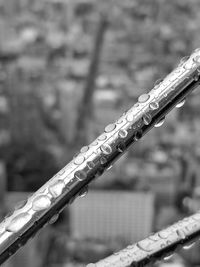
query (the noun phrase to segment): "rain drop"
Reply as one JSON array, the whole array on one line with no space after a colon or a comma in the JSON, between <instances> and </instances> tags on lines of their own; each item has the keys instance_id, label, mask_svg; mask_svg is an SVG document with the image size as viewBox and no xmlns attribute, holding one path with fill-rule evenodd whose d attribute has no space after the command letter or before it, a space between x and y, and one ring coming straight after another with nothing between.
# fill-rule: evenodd
<instances>
[{"instance_id":1,"label":"rain drop","mask_svg":"<svg viewBox=\"0 0 200 267\"><path fill-rule=\"evenodd\" d=\"M22 213L18 215L12 219L10 223L6 228L7 231L16 233L31 220L32 216L30 214L26 213Z\"/></svg>"},{"instance_id":2,"label":"rain drop","mask_svg":"<svg viewBox=\"0 0 200 267\"><path fill-rule=\"evenodd\" d=\"M149 94L144 94L142 95L138 98L138 102L143 103L147 101L150 97Z\"/></svg>"},{"instance_id":3,"label":"rain drop","mask_svg":"<svg viewBox=\"0 0 200 267\"><path fill-rule=\"evenodd\" d=\"M51 204L51 202L48 196L44 195L39 195L41 196L38 196L33 200L32 207L34 211L38 211L43 210L49 208L49 207Z\"/></svg>"},{"instance_id":4,"label":"rain drop","mask_svg":"<svg viewBox=\"0 0 200 267\"><path fill-rule=\"evenodd\" d=\"M122 153L123 152L125 151L126 147L125 143L121 142L117 145L116 149L117 147L118 152Z\"/></svg>"},{"instance_id":5,"label":"rain drop","mask_svg":"<svg viewBox=\"0 0 200 267\"><path fill-rule=\"evenodd\" d=\"M139 103L137 103L133 106L136 107L140 106L139 105Z\"/></svg>"},{"instance_id":6,"label":"rain drop","mask_svg":"<svg viewBox=\"0 0 200 267\"><path fill-rule=\"evenodd\" d=\"M185 103L185 99L183 100L176 105L176 108L181 108Z\"/></svg>"},{"instance_id":7,"label":"rain drop","mask_svg":"<svg viewBox=\"0 0 200 267\"><path fill-rule=\"evenodd\" d=\"M152 110L155 110L159 108L159 106L158 102L152 102L149 104L149 108Z\"/></svg>"},{"instance_id":8,"label":"rain drop","mask_svg":"<svg viewBox=\"0 0 200 267\"><path fill-rule=\"evenodd\" d=\"M154 84L154 86L153 90L154 90L158 89L160 85L163 80L162 78L160 79L158 79Z\"/></svg>"},{"instance_id":9,"label":"rain drop","mask_svg":"<svg viewBox=\"0 0 200 267\"><path fill-rule=\"evenodd\" d=\"M26 205L27 201L28 200L23 200L19 202L15 205L14 210L17 210L22 208Z\"/></svg>"},{"instance_id":10,"label":"rain drop","mask_svg":"<svg viewBox=\"0 0 200 267\"><path fill-rule=\"evenodd\" d=\"M132 122L134 118L133 112L132 114L131 112L127 114L126 119L128 122Z\"/></svg>"},{"instance_id":11,"label":"rain drop","mask_svg":"<svg viewBox=\"0 0 200 267\"><path fill-rule=\"evenodd\" d=\"M138 141L142 136L142 131L138 131L136 132L134 137L135 141Z\"/></svg>"},{"instance_id":12,"label":"rain drop","mask_svg":"<svg viewBox=\"0 0 200 267\"><path fill-rule=\"evenodd\" d=\"M95 167L95 163L91 161L89 161L88 160L87 165L89 169L93 169Z\"/></svg>"},{"instance_id":13,"label":"rain drop","mask_svg":"<svg viewBox=\"0 0 200 267\"><path fill-rule=\"evenodd\" d=\"M103 165L107 163L107 158L103 156L100 158L100 163Z\"/></svg>"},{"instance_id":14,"label":"rain drop","mask_svg":"<svg viewBox=\"0 0 200 267\"><path fill-rule=\"evenodd\" d=\"M183 249L187 250L191 248L195 245L195 242L192 242L192 243L184 245L183 248Z\"/></svg>"},{"instance_id":15,"label":"rain drop","mask_svg":"<svg viewBox=\"0 0 200 267\"><path fill-rule=\"evenodd\" d=\"M199 63L200 63L200 55L197 55L193 58L194 62Z\"/></svg>"},{"instance_id":16,"label":"rain drop","mask_svg":"<svg viewBox=\"0 0 200 267\"><path fill-rule=\"evenodd\" d=\"M77 165L81 165L84 161L86 159L82 156L79 156L74 159L74 163Z\"/></svg>"},{"instance_id":17,"label":"rain drop","mask_svg":"<svg viewBox=\"0 0 200 267\"><path fill-rule=\"evenodd\" d=\"M79 194L80 197L85 197L87 195L88 191L88 186L83 187L80 191Z\"/></svg>"},{"instance_id":18,"label":"rain drop","mask_svg":"<svg viewBox=\"0 0 200 267\"><path fill-rule=\"evenodd\" d=\"M63 190L65 186L64 182L60 180L58 181L57 181L53 184L49 186L49 189L48 189L51 195L56 198L57 197L61 195Z\"/></svg>"},{"instance_id":19,"label":"rain drop","mask_svg":"<svg viewBox=\"0 0 200 267\"><path fill-rule=\"evenodd\" d=\"M85 146L81 148L80 152L83 153L87 152L89 150L89 146Z\"/></svg>"},{"instance_id":20,"label":"rain drop","mask_svg":"<svg viewBox=\"0 0 200 267\"><path fill-rule=\"evenodd\" d=\"M163 259L166 261L167 261L173 257L173 253L171 254L170 254L164 257Z\"/></svg>"},{"instance_id":21,"label":"rain drop","mask_svg":"<svg viewBox=\"0 0 200 267\"><path fill-rule=\"evenodd\" d=\"M164 116L163 118L162 118L154 125L156 128L160 127L164 124L165 118Z\"/></svg>"},{"instance_id":22,"label":"rain drop","mask_svg":"<svg viewBox=\"0 0 200 267\"><path fill-rule=\"evenodd\" d=\"M126 138L128 134L127 130L123 129L121 129L120 131L119 129L118 136L121 138Z\"/></svg>"},{"instance_id":23,"label":"rain drop","mask_svg":"<svg viewBox=\"0 0 200 267\"><path fill-rule=\"evenodd\" d=\"M103 144L101 147L101 151L105 154L111 154L112 153L112 149L110 145L106 144Z\"/></svg>"},{"instance_id":24,"label":"rain drop","mask_svg":"<svg viewBox=\"0 0 200 267\"><path fill-rule=\"evenodd\" d=\"M58 220L59 216L59 214L55 214L49 221L49 224L53 224Z\"/></svg>"},{"instance_id":25,"label":"rain drop","mask_svg":"<svg viewBox=\"0 0 200 267\"><path fill-rule=\"evenodd\" d=\"M103 134L99 136L98 139L98 140L103 141L107 139L107 138L106 134Z\"/></svg>"},{"instance_id":26,"label":"rain drop","mask_svg":"<svg viewBox=\"0 0 200 267\"><path fill-rule=\"evenodd\" d=\"M81 170L80 171L76 171L74 175L74 177L81 181L85 179L86 179L87 176L85 172Z\"/></svg>"},{"instance_id":27,"label":"rain drop","mask_svg":"<svg viewBox=\"0 0 200 267\"><path fill-rule=\"evenodd\" d=\"M107 133L111 132L112 131L116 128L116 125L114 124L110 124L106 126L105 131Z\"/></svg>"},{"instance_id":28,"label":"rain drop","mask_svg":"<svg viewBox=\"0 0 200 267\"><path fill-rule=\"evenodd\" d=\"M186 235L184 231L180 229L179 229L175 231L177 232L176 233L179 238L184 239L186 238Z\"/></svg>"},{"instance_id":29,"label":"rain drop","mask_svg":"<svg viewBox=\"0 0 200 267\"><path fill-rule=\"evenodd\" d=\"M149 125L150 124L152 119L150 114L145 114L143 117L143 121L145 125Z\"/></svg>"}]
</instances>

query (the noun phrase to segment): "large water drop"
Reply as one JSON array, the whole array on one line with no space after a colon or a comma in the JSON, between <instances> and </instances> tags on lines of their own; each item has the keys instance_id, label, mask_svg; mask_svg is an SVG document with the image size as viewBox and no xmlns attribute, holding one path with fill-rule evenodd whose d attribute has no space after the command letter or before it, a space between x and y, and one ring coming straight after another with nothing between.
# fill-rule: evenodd
<instances>
[{"instance_id":1,"label":"large water drop","mask_svg":"<svg viewBox=\"0 0 200 267\"><path fill-rule=\"evenodd\" d=\"M185 99L184 99L176 105L176 108L181 108L185 103Z\"/></svg>"},{"instance_id":2,"label":"large water drop","mask_svg":"<svg viewBox=\"0 0 200 267\"><path fill-rule=\"evenodd\" d=\"M6 228L7 231L16 233L22 228L30 221L32 216L30 214L26 213L22 213L13 218L9 224Z\"/></svg>"},{"instance_id":3,"label":"large water drop","mask_svg":"<svg viewBox=\"0 0 200 267\"><path fill-rule=\"evenodd\" d=\"M139 95L138 102L143 103L147 101L150 97L149 94L142 94L140 97Z\"/></svg>"},{"instance_id":4,"label":"large water drop","mask_svg":"<svg viewBox=\"0 0 200 267\"><path fill-rule=\"evenodd\" d=\"M50 207L51 203L51 201L49 197L45 195L42 195L38 196L33 200L32 207L34 211L38 211L46 209Z\"/></svg>"},{"instance_id":5,"label":"large water drop","mask_svg":"<svg viewBox=\"0 0 200 267\"><path fill-rule=\"evenodd\" d=\"M106 126L105 131L107 133L111 132L112 131L116 128L116 125L114 124L110 124Z\"/></svg>"},{"instance_id":6,"label":"large water drop","mask_svg":"<svg viewBox=\"0 0 200 267\"><path fill-rule=\"evenodd\" d=\"M159 104L156 102L152 102L149 104L149 108L152 110L155 110L159 108Z\"/></svg>"},{"instance_id":7,"label":"large water drop","mask_svg":"<svg viewBox=\"0 0 200 267\"><path fill-rule=\"evenodd\" d=\"M156 128L160 127L164 124L165 118L164 116L163 118L162 118L154 125Z\"/></svg>"},{"instance_id":8,"label":"large water drop","mask_svg":"<svg viewBox=\"0 0 200 267\"><path fill-rule=\"evenodd\" d=\"M57 197L61 195L63 190L65 186L64 182L60 180L57 181L53 184L49 186L49 189L48 189L51 195L56 198Z\"/></svg>"}]
</instances>

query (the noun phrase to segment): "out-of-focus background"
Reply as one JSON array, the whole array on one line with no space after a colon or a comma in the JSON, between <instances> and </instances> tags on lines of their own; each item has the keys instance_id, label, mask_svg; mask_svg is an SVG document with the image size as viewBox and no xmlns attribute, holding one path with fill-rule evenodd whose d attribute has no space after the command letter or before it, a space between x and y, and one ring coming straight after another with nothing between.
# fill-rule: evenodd
<instances>
[{"instance_id":1,"label":"out-of-focus background","mask_svg":"<svg viewBox=\"0 0 200 267\"><path fill-rule=\"evenodd\" d=\"M200 1L196 0L113 0L0 0L0 215L1 219L17 202L36 190L69 161L82 145L88 144L101 133L106 125L119 117L121 113L135 103L139 95L150 90L157 79L164 78L177 64L181 58L191 53L195 48L200 47ZM91 184L89 192L85 198L77 200L63 212L55 224L48 226L3 266L9 267L19 266L28 267L69 267L84 266L88 263L97 261L130 244L138 241L152 232L160 229L196 211L200 205L200 138L200 94L197 89L187 100L183 108L173 110L162 127L153 130L136 145L108 172ZM200 266L200 245L196 244L189 251L187 246L173 257L156 265L160 266Z\"/></svg>"}]
</instances>

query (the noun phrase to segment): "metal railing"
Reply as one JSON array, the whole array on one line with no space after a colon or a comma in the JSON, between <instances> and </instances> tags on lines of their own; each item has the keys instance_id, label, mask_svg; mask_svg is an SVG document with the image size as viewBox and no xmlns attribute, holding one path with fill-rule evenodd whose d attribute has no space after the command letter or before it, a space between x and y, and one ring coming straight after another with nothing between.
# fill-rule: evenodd
<instances>
[{"instance_id":1,"label":"metal railing","mask_svg":"<svg viewBox=\"0 0 200 267\"><path fill-rule=\"evenodd\" d=\"M137 103L127 111L115 122L106 126L104 132L93 142L88 146L83 147L78 155L43 186L25 201L16 206L12 214L6 217L0 225L0 264L2 263L12 255L41 229L45 225L49 223L53 223L57 218L59 214L67 204L71 204L76 197L84 195L90 182L102 174L107 169L122 155L127 151L128 147L141 139L143 135L153 127L158 127L162 125L167 114L171 109L180 107L184 104L186 96L199 85L200 69L200 49L197 49L189 58L185 58L180 63L177 68L173 71L162 81L157 82L152 90L148 93L140 96ZM149 262L156 257L162 256L166 252L173 250L178 244L187 242L200 234L200 214L196 214L134 245L91 266L119 266L123 267L128 266L133 266Z\"/></svg>"}]
</instances>

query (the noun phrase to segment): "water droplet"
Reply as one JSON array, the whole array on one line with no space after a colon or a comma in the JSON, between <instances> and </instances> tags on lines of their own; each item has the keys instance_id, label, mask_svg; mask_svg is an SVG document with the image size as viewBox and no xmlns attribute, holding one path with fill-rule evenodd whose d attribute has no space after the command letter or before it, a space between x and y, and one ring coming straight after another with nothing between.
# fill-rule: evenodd
<instances>
[{"instance_id":1,"label":"water droplet","mask_svg":"<svg viewBox=\"0 0 200 267\"><path fill-rule=\"evenodd\" d=\"M183 249L187 250L191 248L195 245L195 242L194 242L187 244L183 246Z\"/></svg>"},{"instance_id":2,"label":"water droplet","mask_svg":"<svg viewBox=\"0 0 200 267\"><path fill-rule=\"evenodd\" d=\"M115 123L120 124L124 122L124 118L119 118L117 122Z\"/></svg>"},{"instance_id":3,"label":"water droplet","mask_svg":"<svg viewBox=\"0 0 200 267\"><path fill-rule=\"evenodd\" d=\"M149 239L145 239L143 240L138 242L137 245L138 248L147 252L153 251L152 250L152 246L151 248L152 242L152 241L147 240Z\"/></svg>"},{"instance_id":4,"label":"water droplet","mask_svg":"<svg viewBox=\"0 0 200 267\"><path fill-rule=\"evenodd\" d=\"M111 154L112 153L112 149L110 145L106 144L103 144L101 147L101 151L105 154Z\"/></svg>"},{"instance_id":5,"label":"water droplet","mask_svg":"<svg viewBox=\"0 0 200 267\"><path fill-rule=\"evenodd\" d=\"M162 118L153 126L157 128L162 126L164 124L165 118L165 117Z\"/></svg>"},{"instance_id":6,"label":"water droplet","mask_svg":"<svg viewBox=\"0 0 200 267\"><path fill-rule=\"evenodd\" d=\"M57 181L51 185L50 185L48 189L50 193L54 198L59 197L62 193L63 190L65 186L64 182L60 180Z\"/></svg>"},{"instance_id":7,"label":"water droplet","mask_svg":"<svg viewBox=\"0 0 200 267\"><path fill-rule=\"evenodd\" d=\"M176 230L176 233L179 238L181 238L181 240L186 238L186 235L184 231L180 229Z\"/></svg>"},{"instance_id":8,"label":"water droplet","mask_svg":"<svg viewBox=\"0 0 200 267\"><path fill-rule=\"evenodd\" d=\"M95 167L95 163L91 161L89 161L88 160L87 165L89 169L93 169Z\"/></svg>"},{"instance_id":9,"label":"water droplet","mask_svg":"<svg viewBox=\"0 0 200 267\"><path fill-rule=\"evenodd\" d=\"M14 210L17 210L22 208L26 205L27 201L28 200L23 200L19 202L15 205Z\"/></svg>"},{"instance_id":10,"label":"water droplet","mask_svg":"<svg viewBox=\"0 0 200 267\"><path fill-rule=\"evenodd\" d=\"M81 148L80 152L83 153L87 152L89 150L89 146L85 146Z\"/></svg>"},{"instance_id":11,"label":"water droplet","mask_svg":"<svg viewBox=\"0 0 200 267\"><path fill-rule=\"evenodd\" d=\"M120 131L119 129L118 136L121 138L126 138L128 134L127 130L123 129L121 129Z\"/></svg>"},{"instance_id":12,"label":"water droplet","mask_svg":"<svg viewBox=\"0 0 200 267\"><path fill-rule=\"evenodd\" d=\"M136 132L134 137L135 141L138 141L142 136L142 131L138 131Z\"/></svg>"},{"instance_id":13,"label":"water droplet","mask_svg":"<svg viewBox=\"0 0 200 267\"><path fill-rule=\"evenodd\" d=\"M124 142L120 142L116 147L119 152L121 153L125 151L126 147L125 143Z\"/></svg>"},{"instance_id":14,"label":"water droplet","mask_svg":"<svg viewBox=\"0 0 200 267\"><path fill-rule=\"evenodd\" d=\"M183 100L176 105L176 108L178 108L182 107L185 103L185 99Z\"/></svg>"},{"instance_id":15,"label":"water droplet","mask_svg":"<svg viewBox=\"0 0 200 267\"><path fill-rule=\"evenodd\" d=\"M131 112L127 114L126 119L128 122L132 122L134 120L134 116L132 112Z\"/></svg>"},{"instance_id":16,"label":"water droplet","mask_svg":"<svg viewBox=\"0 0 200 267\"><path fill-rule=\"evenodd\" d=\"M104 133L98 137L98 140L103 141L107 139L106 133L105 135Z\"/></svg>"},{"instance_id":17,"label":"water droplet","mask_svg":"<svg viewBox=\"0 0 200 267\"><path fill-rule=\"evenodd\" d=\"M83 156L79 156L74 159L74 163L77 165L79 165L83 163L85 159Z\"/></svg>"},{"instance_id":18,"label":"water droplet","mask_svg":"<svg viewBox=\"0 0 200 267\"><path fill-rule=\"evenodd\" d=\"M173 253L172 253L168 255L163 258L166 262L167 261L173 257Z\"/></svg>"},{"instance_id":19,"label":"water droplet","mask_svg":"<svg viewBox=\"0 0 200 267\"><path fill-rule=\"evenodd\" d=\"M188 62L187 60L183 66L184 69L189 70L190 70L196 65L194 61L189 59Z\"/></svg>"},{"instance_id":20,"label":"water droplet","mask_svg":"<svg viewBox=\"0 0 200 267\"><path fill-rule=\"evenodd\" d=\"M95 140L91 145L92 146L97 146L98 145L98 141Z\"/></svg>"},{"instance_id":21,"label":"water droplet","mask_svg":"<svg viewBox=\"0 0 200 267\"><path fill-rule=\"evenodd\" d=\"M200 63L200 55L197 55L193 58L194 62L199 63Z\"/></svg>"},{"instance_id":22,"label":"water droplet","mask_svg":"<svg viewBox=\"0 0 200 267\"><path fill-rule=\"evenodd\" d=\"M112 131L116 128L116 125L114 124L110 124L106 126L105 131L107 133L111 132Z\"/></svg>"},{"instance_id":23,"label":"water droplet","mask_svg":"<svg viewBox=\"0 0 200 267\"><path fill-rule=\"evenodd\" d=\"M34 211L38 211L43 210L49 208L49 207L51 204L51 202L48 196L44 195L39 195L41 196L38 196L33 200L32 207Z\"/></svg>"},{"instance_id":24,"label":"water droplet","mask_svg":"<svg viewBox=\"0 0 200 267\"><path fill-rule=\"evenodd\" d=\"M159 104L156 102L152 102L149 104L149 108L152 110L155 110L159 108Z\"/></svg>"},{"instance_id":25,"label":"water droplet","mask_svg":"<svg viewBox=\"0 0 200 267\"><path fill-rule=\"evenodd\" d=\"M80 198L81 197L85 197L87 195L88 191L88 186L87 185L81 189L79 193Z\"/></svg>"},{"instance_id":26,"label":"water droplet","mask_svg":"<svg viewBox=\"0 0 200 267\"><path fill-rule=\"evenodd\" d=\"M152 119L150 114L145 114L143 117L143 121L145 125L149 125L150 124Z\"/></svg>"},{"instance_id":27,"label":"water droplet","mask_svg":"<svg viewBox=\"0 0 200 267\"><path fill-rule=\"evenodd\" d=\"M49 221L49 224L53 224L58 220L59 216L59 214L55 214Z\"/></svg>"},{"instance_id":28,"label":"water droplet","mask_svg":"<svg viewBox=\"0 0 200 267\"><path fill-rule=\"evenodd\" d=\"M100 163L103 165L107 163L107 158L103 156L100 158Z\"/></svg>"},{"instance_id":29,"label":"water droplet","mask_svg":"<svg viewBox=\"0 0 200 267\"><path fill-rule=\"evenodd\" d=\"M139 103L136 103L135 105L134 103L134 107L139 107Z\"/></svg>"},{"instance_id":30,"label":"water droplet","mask_svg":"<svg viewBox=\"0 0 200 267\"><path fill-rule=\"evenodd\" d=\"M159 86L163 80L162 78L160 79L158 79L154 84L154 88L153 89L155 90L159 88Z\"/></svg>"},{"instance_id":31,"label":"water droplet","mask_svg":"<svg viewBox=\"0 0 200 267\"><path fill-rule=\"evenodd\" d=\"M150 95L148 94L143 94L138 98L138 102L143 103L147 101L150 97Z\"/></svg>"},{"instance_id":32,"label":"water droplet","mask_svg":"<svg viewBox=\"0 0 200 267\"><path fill-rule=\"evenodd\" d=\"M87 176L85 172L81 170L77 171L76 171L74 175L74 177L81 181L85 179L86 179Z\"/></svg>"},{"instance_id":33,"label":"water droplet","mask_svg":"<svg viewBox=\"0 0 200 267\"><path fill-rule=\"evenodd\" d=\"M16 233L22 228L31 220L32 216L30 214L26 213L22 213L13 218L9 224L6 228L7 231Z\"/></svg>"}]
</instances>

